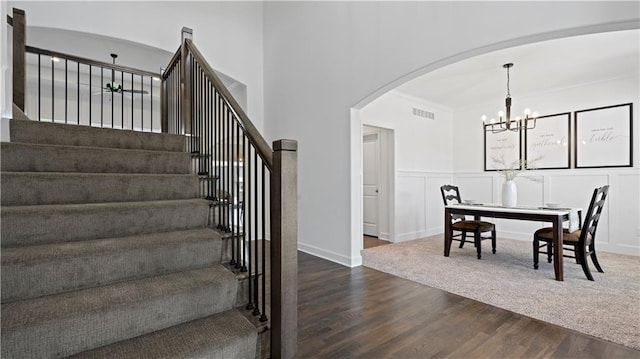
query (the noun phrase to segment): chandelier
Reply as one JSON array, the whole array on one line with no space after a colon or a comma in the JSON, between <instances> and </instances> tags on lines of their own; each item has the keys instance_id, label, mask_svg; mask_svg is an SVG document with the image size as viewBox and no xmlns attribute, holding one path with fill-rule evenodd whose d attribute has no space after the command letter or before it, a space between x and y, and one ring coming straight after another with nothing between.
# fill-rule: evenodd
<instances>
[{"instance_id":1,"label":"chandelier","mask_svg":"<svg viewBox=\"0 0 640 359\"><path fill-rule=\"evenodd\" d=\"M507 96L505 100L506 112L506 117L503 111L498 111L498 121L492 118L487 122L487 116L482 115L483 126L487 132L498 133L503 132L508 130L516 132L525 129L531 129L535 128L537 116L539 115L535 112L531 113L530 109L525 109L523 117L518 116L513 119L511 117L511 105L509 69L513 67L513 63L507 63L502 66L507 70Z\"/></svg>"}]
</instances>

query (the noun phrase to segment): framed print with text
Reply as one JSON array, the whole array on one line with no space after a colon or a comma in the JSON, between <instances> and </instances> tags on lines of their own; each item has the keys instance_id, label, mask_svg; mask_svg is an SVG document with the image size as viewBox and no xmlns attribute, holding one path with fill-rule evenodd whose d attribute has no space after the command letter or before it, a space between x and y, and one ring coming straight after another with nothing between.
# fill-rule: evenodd
<instances>
[{"instance_id":1,"label":"framed print with text","mask_svg":"<svg viewBox=\"0 0 640 359\"><path fill-rule=\"evenodd\" d=\"M485 132L484 137L484 171L495 171L504 169L504 165L495 161L497 159L507 164L516 164L516 168L520 169L521 149L521 145L520 141L521 137L520 131L511 131L509 130L497 133L493 133L491 130L491 125L485 125L484 128Z\"/></svg>"},{"instance_id":2,"label":"framed print with text","mask_svg":"<svg viewBox=\"0 0 640 359\"><path fill-rule=\"evenodd\" d=\"M534 128L525 130L525 157L527 169L570 169L570 163L571 144L570 127L570 112L551 115L539 116L536 120L536 124Z\"/></svg>"},{"instance_id":3,"label":"framed print with text","mask_svg":"<svg viewBox=\"0 0 640 359\"><path fill-rule=\"evenodd\" d=\"M574 118L575 138L574 142L575 154L575 168L626 167L631 167L633 163L632 153L633 149L632 110L632 103L575 111Z\"/></svg>"}]
</instances>

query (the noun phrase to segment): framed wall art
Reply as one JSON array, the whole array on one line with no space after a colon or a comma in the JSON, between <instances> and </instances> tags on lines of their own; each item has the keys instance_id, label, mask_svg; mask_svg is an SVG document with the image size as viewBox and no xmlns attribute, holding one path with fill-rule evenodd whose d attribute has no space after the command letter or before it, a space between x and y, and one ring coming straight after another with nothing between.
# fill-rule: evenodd
<instances>
[{"instance_id":1,"label":"framed wall art","mask_svg":"<svg viewBox=\"0 0 640 359\"><path fill-rule=\"evenodd\" d=\"M632 103L575 111L574 116L575 139L574 137L575 167L580 168L623 167L631 167L633 163L632 153L633 149L632 110Z\"/></svg>"},{"instance_id":2,"label":"framed wall art","mask_svg":"<svg viewBox=\"0 0 640 359\"><path fill-rule=\"evenodd\" d=\"M529 169L569 169L571 164L570 161L571 152L570 119L571 114L568 112L558 114L542 116L537 117L535 128L525 130L525 166Z\"/></svg>"},{"instance_id":3,"label":"framed wall art","mask_svg":"<svg viewBox=\"0 0 640 359\"><path fill-rule=\"evenodd\" d=\"M497 133L491 132L491 125L484 125L485 132L484 137L484 171L497 171L505 168L505 164L508 165L514 164L517 169L521 168L520 164L521 154L521 135L520 131L511 131L509 130Z\"/></svg>"}]
</instances>

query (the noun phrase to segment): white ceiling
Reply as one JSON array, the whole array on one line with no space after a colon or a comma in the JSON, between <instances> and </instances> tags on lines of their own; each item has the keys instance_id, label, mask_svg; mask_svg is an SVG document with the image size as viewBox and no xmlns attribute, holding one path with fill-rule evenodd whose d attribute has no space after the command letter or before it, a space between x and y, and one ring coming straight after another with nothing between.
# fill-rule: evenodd
<instances>
[{"instance_id":1,"label":"white ceiling","mask_svg":"<svg viewBox=\"0 0 640 359\"><path fill-rule=\"evenodd\" d=\"M636 76L640 83L640 30L626 30L565 38L515 47L490 53L465 60L425 74L398 87L397 91L448 107L454 111L471 105L492 102L501 103L506 95L506 71L501 65L511 62L515 64L510 70L510 88L512 97L541 93L553 89L564 88L621 77Z\"/></svg>"}]
</instances>

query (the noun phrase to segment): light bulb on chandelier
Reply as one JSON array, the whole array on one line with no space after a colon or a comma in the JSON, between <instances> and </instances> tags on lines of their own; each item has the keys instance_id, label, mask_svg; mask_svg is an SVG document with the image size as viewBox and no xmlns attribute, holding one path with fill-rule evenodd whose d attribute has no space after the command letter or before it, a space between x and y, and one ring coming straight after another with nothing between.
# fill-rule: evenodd
<instances>
[{"instance_id":1,"label":"light bulb on chandelier","mask_svg":"<svg viewBox=\"0 0 640 359\"><path fill-rule=\"evenodd\" d=\"M513 63L507 63L502 66L507 70L507 96L505 100L506 112L506 118L505 116L505 112L501 111L498 112L498 121L494 118L489 119L487 124L487 116L483 114L482 118L483 126L487 132L498 133L503 132L508 130L516 132L525 129L531 129L535 128L537 116L539 115L535 112L532 113L528 108L524 110L524 117L516 116L515 119L511 119L511 107L510 84L509 69L513 67Z\"/></svg>"}]
</instances>

